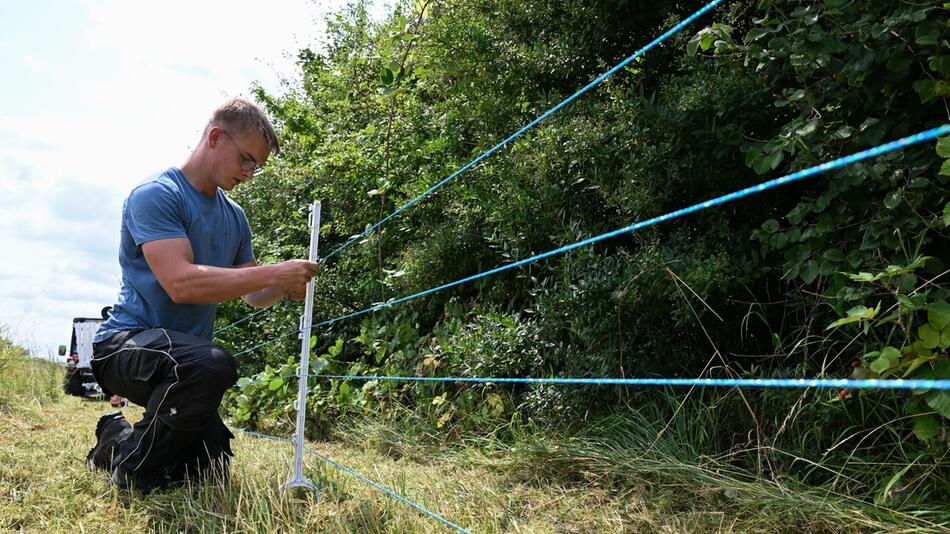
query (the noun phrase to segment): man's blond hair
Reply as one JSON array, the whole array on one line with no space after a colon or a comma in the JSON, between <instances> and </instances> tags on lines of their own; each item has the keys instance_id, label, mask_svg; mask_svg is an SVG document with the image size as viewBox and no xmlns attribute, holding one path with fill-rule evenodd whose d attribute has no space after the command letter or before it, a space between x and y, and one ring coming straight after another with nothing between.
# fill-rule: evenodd
<instances>
[{"instance_id":1,"label":"man's blond hair","mask_svg":"<svg viewBox=\"0 0 950 534\"><path fill-rule=\"evenodd\" d=\"M278 139L273 127L265 113L255 103L243 98L235 97L228 100L215 110L206 127L205 132L211 127L216 125L232 132L240 134L253 130L259 131L264 138L273 154L278 154L280 150Z\"/></svg>"}]
</instances>

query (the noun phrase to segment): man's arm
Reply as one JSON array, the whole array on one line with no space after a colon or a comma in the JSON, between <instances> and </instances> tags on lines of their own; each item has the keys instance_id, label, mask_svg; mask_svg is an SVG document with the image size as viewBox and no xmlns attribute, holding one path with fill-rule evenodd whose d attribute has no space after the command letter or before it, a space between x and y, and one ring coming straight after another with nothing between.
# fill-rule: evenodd
<instances>
[{"instance_id":1,"label":"man's arm","mask_svg":"<svg viewBox=\"0 0 950 534\"><path fill-rule=\"evenodd\" d=\"M299 301L304 300L306 293L306 284L304 286L295 290L284 290L273 287L266 288L255 292L240 296L248 305L257 308L262 308L270 306L284 297ZM256 260L251 260L250 262L237 266L237 268L248 268L258 266Z\"/></svg>"},{"instance_id":2,"label":"man's arm","mask_svg":"<svg viewBox=\"0 0 950 534\"><path fill-rule=\"evenodd\" d=\"M266 305L273 303L285 294L295 297L300 295L301 290L318 271L318 265L305 260L291 260L272 265L257 266L256 262L244 264L238 268L224 268L195 264L192 248L187 238L171 238L151 241L142 245L143 254L158 281L174 302L185 304L214 304L247 295L257 304L270 300Z\"/></svg>"}]
</instances>

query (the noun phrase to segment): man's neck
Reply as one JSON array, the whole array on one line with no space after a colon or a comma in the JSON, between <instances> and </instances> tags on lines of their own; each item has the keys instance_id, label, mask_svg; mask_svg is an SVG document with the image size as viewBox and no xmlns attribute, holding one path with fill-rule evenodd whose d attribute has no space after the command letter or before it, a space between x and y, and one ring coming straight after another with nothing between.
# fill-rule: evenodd
<instances>
[{"instance_id":1,"label":"man's neck","mask_svg":"<svg viewBox=\"0 0 950 534\"><path fill-rule=\"evenodd\" d=\"M210 198L214 198L217 191L217 186L211 178L211 174L202 163L196 154L192 153L180 168L182 173L186 179L193 187L204 195Z\"/></svg>"}]
</instances>

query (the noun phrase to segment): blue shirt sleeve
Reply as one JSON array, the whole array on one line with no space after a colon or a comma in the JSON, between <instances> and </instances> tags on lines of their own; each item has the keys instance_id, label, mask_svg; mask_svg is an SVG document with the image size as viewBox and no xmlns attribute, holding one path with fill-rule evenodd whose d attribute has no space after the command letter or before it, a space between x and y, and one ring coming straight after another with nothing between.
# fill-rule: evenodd
<instances>
[{"instance_id":1,"label":"blue shirt sleeve","mask_svg":"<svg viewBox=\"0 0 950 534\"><path fill-rule=\"evenodd\" d=\"M247 263L255 259L252 246L250 226L246 216L243 211L239 209L241 224L241 239L235 259L235 266Z\"/></svg>"},{"instance_id":2,"label":"blue shirt sleeve","mask_svg":"<svg viewBox=\"0 0 950 534\"><path fill-rule=\"evenodd\" d=\"M126 221L127 227L136 245L140 246L145 243L161 239L187 237L183 207L180 197L170 190L167 185L156 182L149 182L135 189L130 195L126 202Z\"/></svg>"}]
</instances>

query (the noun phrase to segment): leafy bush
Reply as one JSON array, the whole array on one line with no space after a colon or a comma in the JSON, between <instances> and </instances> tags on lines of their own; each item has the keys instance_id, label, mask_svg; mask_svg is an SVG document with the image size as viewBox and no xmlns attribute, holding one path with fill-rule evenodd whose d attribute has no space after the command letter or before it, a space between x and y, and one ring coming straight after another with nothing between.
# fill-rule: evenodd
<instances>
[{"instance_id":1,"label":"leafy bush","mask_svg":"<svg viewBox=\"0 0 950 534\"><path fill-rule=\"evenodd\" d=\"M409 376L827 376L948 378L946 272L950 141L918 145L750 198L597 244L328 328L315 346L333 373ZM840 0L733 1L702 26L678 35L443 188L336 255L320 272L314 316L328 318L435 286L947 122L950 65L946 10L942 3L848 2ZM701 2L550 2L436 0L398 5L384 21L373 23L359 2L330 21L331 43L325 51L300 51L301 84L284 96L257 95L277 121L286 153L272 172L236 194L255 225L255 247L263 260L301 256L307 241L302 212L288 218L287 205L305 207L312 197L325 202L320 246L331 251L494 145L699 6ZM851 469L842 444L860 434L871 443L851 453L866 463L898 463L894 472L865 474L864 489L897 503L948 492L941 474L950 402L944 392L759 392L709 397L737 411L715 439L723 451L746 441L751 424L761 445L771 432L774 444ZM614 412L627 403L654 403L651 393L617 388L571 388L324 380L313 382L314 425L322 433L348 417L400 417L443 432L488 431L527 416L555 425ZM295 328L297 308L291 306L228 334L238 348ZM275 372L293 349L291 339L241 363L243 373ZM246 389L245 407L285 413L278 388ZM224 306L222 322L236 321L245 310ZM772 470L792 469L796 462L772 456ZM815 483L830 482L819 469L802 476ZM762 462L737 453L735 461Z\"/></svg>"}]
</instances>

